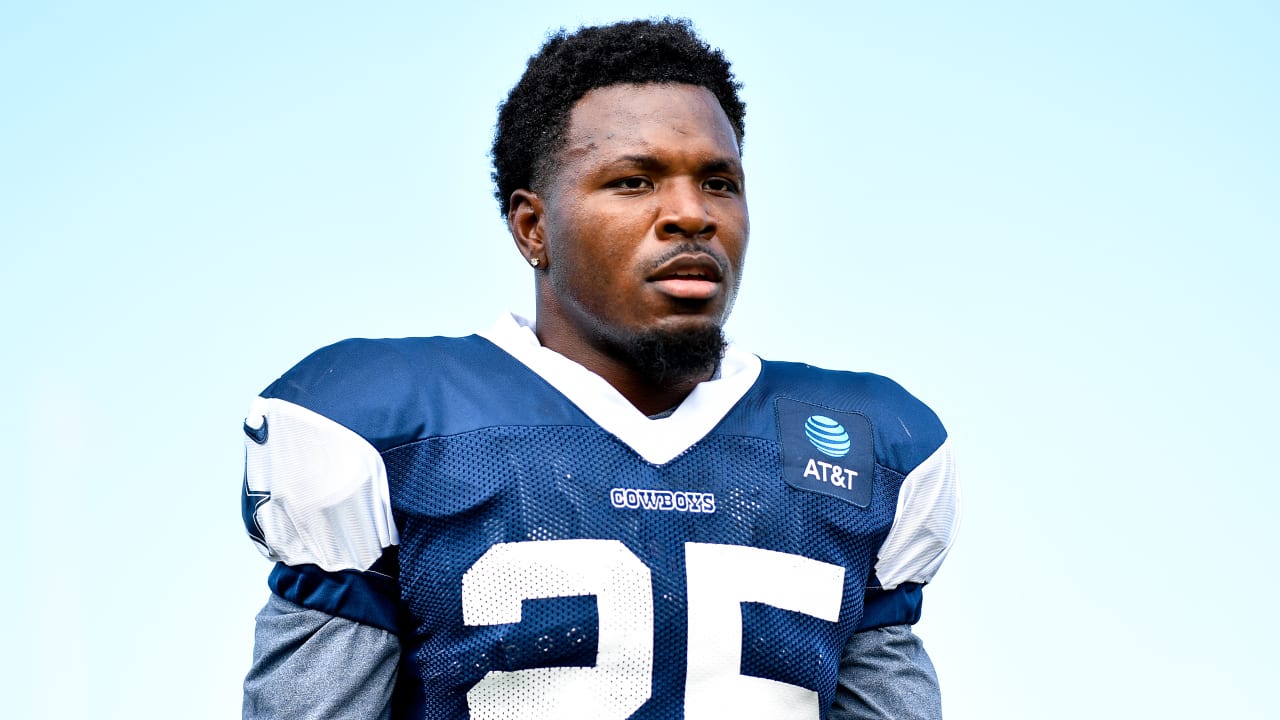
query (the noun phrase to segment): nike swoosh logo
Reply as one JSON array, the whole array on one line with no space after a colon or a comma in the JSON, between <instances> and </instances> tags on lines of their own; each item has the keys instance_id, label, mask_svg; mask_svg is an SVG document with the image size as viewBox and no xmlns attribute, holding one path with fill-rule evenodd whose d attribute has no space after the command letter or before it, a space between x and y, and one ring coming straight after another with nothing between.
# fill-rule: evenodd
<instances>
[{"instance_id":1,"label":"nike swoosh logo","mask_svg":"<svg viewBox=\"0 0 1280 720\"><path fill-rule=\"evenodd\" d=\"M258 428L253 428L248 425L246 420L243 426L244 433L257 444L262 445L267 442L268 434L268 423L265 414L262 419L262 425Z\"/></svg>"}]
</instances>

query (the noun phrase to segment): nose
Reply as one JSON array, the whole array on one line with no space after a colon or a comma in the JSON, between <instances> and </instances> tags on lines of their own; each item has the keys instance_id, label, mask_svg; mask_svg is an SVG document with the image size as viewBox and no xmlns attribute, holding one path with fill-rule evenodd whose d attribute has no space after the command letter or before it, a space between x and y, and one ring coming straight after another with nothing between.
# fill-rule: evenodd
<instances>
[{"instance_id":1,"label":"nose","mask_svg":"<svg viewBox=\"0 0 1280 720\"><path fill-rule=\"evenodd\" d=\"M714 235L716 228L715 221L709 210L708 199L697 182L691 179L682 179L668 183L661 195L661 206L660 215L656 224L659 239L707 239Z\"/></svg>"}]
</instances>

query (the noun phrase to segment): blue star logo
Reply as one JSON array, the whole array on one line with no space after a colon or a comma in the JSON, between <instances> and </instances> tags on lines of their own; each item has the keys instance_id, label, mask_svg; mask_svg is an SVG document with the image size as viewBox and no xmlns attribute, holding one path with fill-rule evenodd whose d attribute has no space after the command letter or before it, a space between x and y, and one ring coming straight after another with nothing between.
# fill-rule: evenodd
<instances>
[{"instance_id":1,"label":"blue star logo","mask_svg":"<svg viewBox=\"0 0 1280 720\"><path fill-rule=\"evenodd\" d=\"M264 531L258 520L257 513L258 509L271 499L271 492L252 490L249 486L246 467L243 486L242 505L242 517L246 531L251 539L265 547L267 544Z\"/></svg>"}]
</instances>

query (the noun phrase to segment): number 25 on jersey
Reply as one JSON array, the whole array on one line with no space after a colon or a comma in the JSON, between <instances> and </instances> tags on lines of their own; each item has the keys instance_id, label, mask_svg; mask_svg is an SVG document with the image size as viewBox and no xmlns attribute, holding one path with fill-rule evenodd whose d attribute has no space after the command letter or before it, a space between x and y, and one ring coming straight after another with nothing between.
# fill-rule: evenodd
<instances>
[{"instance_id":1,"label":"number 25 on jersey","mask_svg":"<svg viewBox=\"0 0 1280 720\"><path fill-rule=\"evenodd\" d=\"M464 575L462 585L463 620L468 626L519 623L523 600L588 595L598 598L599 648L595 667L556 667L490 672L466 694L471 715L478 720L508 720L512 706L524 709L520 717L625 720L649 699L652 691L654 616L650 569L619 540L575 539L495 544ZM843 595L844 567L794 555L751 547L690 542L685 544L688 609L688 657L684 704L686 720L813 719L819 718L819 694L804 687L741 674L742 602L760 603L837 622Z\"/></svg>"}]
</instances>

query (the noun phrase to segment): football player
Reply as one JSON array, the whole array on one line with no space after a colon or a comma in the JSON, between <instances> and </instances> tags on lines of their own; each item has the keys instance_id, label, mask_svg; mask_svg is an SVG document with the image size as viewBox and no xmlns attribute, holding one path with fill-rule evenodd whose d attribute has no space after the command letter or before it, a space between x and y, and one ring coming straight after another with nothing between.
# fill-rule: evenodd
<instances>
[{"instance_id":1,"label":"football player","mask_svg":"<svg viewBox=\"0 0 1280 720\"><path fill-rule=\"evenodd\" d=\"M245 683L245 718L737 718L939 718L935 672L911 626L920 617L921 591L944 558L957 526L957 493L948 437L932 411L887 378L763 360L725 342L722 330L740 283L748 241L747 182L740 162L745 112L728 62L681 21L632 21L555 35L536 54L500 109L493 149L497 198L516 246L535 278L536 317L507 316L472 337L344 341L311 354L255 398L245 421L244 521L250 536L274 565L269 600L257 619L253 664Z\"/></svg>"}]
</instances>

